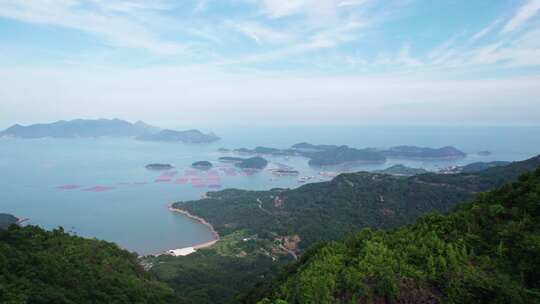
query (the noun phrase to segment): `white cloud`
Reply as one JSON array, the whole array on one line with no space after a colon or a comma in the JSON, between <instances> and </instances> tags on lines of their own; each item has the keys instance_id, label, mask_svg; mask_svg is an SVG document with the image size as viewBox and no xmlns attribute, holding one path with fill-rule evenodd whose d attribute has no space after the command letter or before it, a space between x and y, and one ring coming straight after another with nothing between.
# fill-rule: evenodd
<instances>
[{"instance_id":1,"label":"white cloud","mask_svg":"<svg viewBox=\"0 0 540 304\"><path fill-rule=\"evenodd\" d=\"M0 16L30 23L53 25L75 29L101 37L111 45L130 48L141 48L159 54L175 54L186 50L186 46L176 42L167 41L160 39L158 34L151 30L152 25L141 21L149 18L143 18L139 14L149 15L153 11L168 8L163 1L112 1L94 0L90 1L72 0L35 0L31 1L1 0L0 5ZM162 18L156 14L151 17L158 19ZM87 7L94 5L93 9Z\"/></svg>"},{"instance_id":2,"label":"white cloud","mask_svg":"<svg viewBox=\"0 0 540 304\"><path fill-rule=\"evenodd\" d=\"M412 57L410 53L410 44L405 44L401 49L399 53L399 55L397 61L408 66L417 66L422 65L420 61Z\"/></svg>"},{"instance_id":3,"label":"white cloud","mask_svg":"<svg viewBox=\"0 0 540 304\"><path fill-rule=\"evenodd\" d=\"M233 21L229 21L227 24L238 31L250 38L254 40L257 44L279 44L292 42L295 37L294 33L290 31L279 31L263 25L259 23L252 21L241 22Z\"/></svg>"},{"instance_id":4,"label":"white cloud","mask_svg":"<svg viewBox=\"0 0 540 304\"><path fill-rule=\"evenodd\" d=\"M508 21L502 30L503 34L509 33L515 30L528 20L538 13L540 9L540 0L529 0L521 7L520 7L518 11L513 18Z\"/></svg>"},{"instance_id":5,"label":"white cloud","mask_svg":"<svg viewBox=\"0 0 540 304\"><path fill-rule=\"evenodd\" d=\"M246 0L247 2L256 4L260 7L264 14L265 14L271 18L279 18L297 15L303 15L312 16L318 18L324 17L329 18L338 15L342 10L349 9L353 6L361 6L371 1L372 0Z\"/></svg>"},{"instance_id":6,"label":"white cloud","mask_svg":"<svg viewBox=\"0 0 540 304\"><path fill-rule=\"evenodd\" d=\"M272 61L289 58L299 55L319 50L335 48L344 43L359 39L360 35L356 31L368 25L368 23L364 23L352 20L343 22L333 27L326 29L303 34L308 37L298 42L288 44L284 47L272 50L241 57L240 59L226 60L220 63L222 65L246 64ZM297 37L301 36L299 33Z\"/></svg>"},{"instance_id":7,"label":"white cloud","mask_svg":"<svg viewBox=\"0 0 540 304\"><path fill-rule=\"evenodd\" d=\"M490 33L500 24L501 20L496 20L493 22L485 27L470 38L470 42L474 42L484 37Z\"/></svg>"}]
</instances>

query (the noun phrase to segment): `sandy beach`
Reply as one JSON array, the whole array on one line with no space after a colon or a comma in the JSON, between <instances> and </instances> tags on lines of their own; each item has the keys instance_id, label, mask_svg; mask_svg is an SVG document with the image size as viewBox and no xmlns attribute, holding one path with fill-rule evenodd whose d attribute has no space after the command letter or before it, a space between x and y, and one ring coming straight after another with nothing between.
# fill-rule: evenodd
<instances>
[{"instance_id":1,"label":"sandy beach","mask_svg":"<svg viewBox=\"0 0 540 304\"><path fill-rule=\"evenodd\" d=\"M168 207L169 211L179 213L184 215L199 222L204 225L210 228L211 232L213 236L213 240L191 246L189 246L196 250L209 247L215 244L220 239L219 235L212 225L209 223L204 219L197 216L193 215L188 212L187 211L175 208L174 208L171 203Z\"/></svg>"}]
</instances>

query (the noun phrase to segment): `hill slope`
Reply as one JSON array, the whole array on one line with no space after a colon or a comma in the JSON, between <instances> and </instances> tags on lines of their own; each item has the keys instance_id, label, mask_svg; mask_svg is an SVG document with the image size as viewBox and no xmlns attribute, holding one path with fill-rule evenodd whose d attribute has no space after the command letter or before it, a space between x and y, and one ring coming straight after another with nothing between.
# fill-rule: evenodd
<instances>
[{"instance_id":1,"label":"hill slope","mask_svg":"<svg viewBox=\"0 0 540 304\"><path fill-rule=\"evenodd\" d=\"M472 203L461 205L448 215L430 215L420 218L415 224L392 231L366 229L344 241L321 244L308 251L301 260L279 276L272 284L262 287L245 301L249 302L258 297L266 296L274 300L282 299L292 303L540 303L540 168L533 172L521 176L518 183L506 185L495 191L479 194ZM266 299L259 303L285 303Z\"/></svg>"},{"instance_id":2,"label":"hill slope","mask_svg":"<svg viewBox=\"0 0 540 304\"><path fill-rule=\"evenodd\" d=\"M528 160L471 174L442 175L428 174L405 178L365 172L341 175L330 182L306 185L294 190L274 189L267 191L248 191L231 189L210 193L208 199L174 204L176 208L182 209L208 220L221 235L221 240L213 247L201 250L187 257L160 257L153 260L152 273L169 284L181 296L189 299L193 303L238 303L240 295L234 297L235 293L244 293L249 287L266 280L276 274L275 269L291 261L299 255L309 255L306 249L322 240L340 240L366 227L389 229L412 223L419 217L429 212L448 212L459 203L470 200L478 189L490 190L509 182L516 181L520 174L537 168L540 164L540 157L535 157ZM211 278L220 283L221 288L216 288ZM261 297L248 298L250 304Z\"/></svg>"},{"instance_id":3,"label":"hill slope","mask_svg":"<svg viewBox=\"0 0 540 304\"><path fill-rule=\"evenodd\" d=\"M119 248L113 244L102 241L84 239L66 234L62 229L46 231L34 226L21 227L12 226L7 230L0 229L0 303L170 303L175 300L172 291L164 285L150 278L138 263L135 255Z\"/></svg>"},{"instance_id":4,"label":"hill slope","mask_svg":"<svg viewBox=\"0 0 540 304\"><path fill-rule=\"evenodd\" d=\"M431 174L424 174L406 178L363 172L340 175L331 181L306 185L293 190L275 189L268 191L248 191L231 189L209 193L208 198L196 201L175 203L173 207L185 210L209 221L221 235L226 235L238 230L245 230L250 234L256 234L262 238L273 238L299 236L299 248L307 248L316 241L341 239L346 234L365 227L388 229L411 223L421 215L431 212L447 212L457 204L471 199L475 192L489 190L517 179L520 174L534 169L540 165L540 157L535 157L525 161L513 163L507 166L491 168L480 172L449 175Z\"/></svg>"}]
</instances>

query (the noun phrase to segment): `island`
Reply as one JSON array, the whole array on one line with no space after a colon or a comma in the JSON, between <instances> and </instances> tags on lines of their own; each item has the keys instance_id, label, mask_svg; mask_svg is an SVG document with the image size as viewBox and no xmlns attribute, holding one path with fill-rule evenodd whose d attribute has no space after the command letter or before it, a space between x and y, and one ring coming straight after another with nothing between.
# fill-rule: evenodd
<instances>
[{"instance_id":1,"label":"island","mask_svg":"<svg viewBox=\"0 0 540 304\"><path fill-rule=\"evenodd\" d=\"M198 144L203 143L211 143L220 140L218 136L212 133L205 134L198 130L177 131L173 130L166 129L161 131L157 133L143 135L136 137L137 140L144 141L167 142L178 142Z\"/></svg>"},{"instance_id":2,"label":"island","mask_svg":"<svg viewBox=\"0 0 540 304\"><path fill-rule=\"evenodd\" d=\"M9 227L9 226L13 224L17 224L19 220L18 218L10 214L2 213L0 213L0 229L5 229Z\"/></svg>"},{"instance_id":3,"label":"island","mask_svg":"<svg viewBox=\"0 0 540 304\"><path fill-rule=\"evenodd\" d=\"M222 157L218 158L219 161L225 163L231 163L235 164L236 167L244 169L262 169L268 165L268 161L267 160L263 158L258 156L249 158L236 157L232 157L228 156L226 157Z\"/></svg>"},{"instance_id":4,"label":"island","mask_svg":"<svg viewBox=\"0 0 540 304\"><path fill-rule=\"evenodd\" d=\"M145 166L146 169L151 170L161 171L162 170L170 170L174 168L175 167L169 164L152 163L154 164L149 164Z\"/></svg>"},{"instance_id":5,"label":"island","mask_svg":"<svg viewBox=\"0 0 540 304\"><path fill-rule=\"evenodd\" d=\"M420 147L412 146L397 146L386 149L372 148L364 148L360 149L343 145L316 145L304 142L293 145L289 148L285 149L281 149L259 146L253 149L241 148L232 151L242 155L261 155L284 156L301 156L309 159L309 165L319 167L332 166L361 163L384 163L388 159L440 160L457 159L467 156L465 153L452 146L447 146L439 148Z\"/></svg>"},{"instance_id":6,"label":"island","mask_svg":"<svg viewBox=\"0 0 540 304\"><path fill-rule=\"evenodd\" d=\"M267 160L261 157L254 157L250 158L244 159L235 164L238 168L247 169L261 169L265 168L268 164Z\"/></svg>"},{"instance_id":7,"label":"island","mask_svg":"<svg viewBox=\"0 0 540 304\"><path fill-rule=\"evenodd\" d=\"M211 162L207 161L197 161L192 164L192 167L201 170L208 170L212 168L213 166Z\"/></svg>"},{"instance_id":8,"label":"island","mask_svg":"<svg viewBox=\"0 0 540 304\"><path fill-rule=\"evenodd\" d=\"M386 174L398 176L412 176L420 174L428 173L429 171L426 170L421 168L412 168L401 164L398 164L382 170L377 170L373 172L375 173Z\"/></svg>"},{"instance_id":9,"label":"island","mask_svg":"<svg viewBox=\"0 0 540 304\"><path fill-rule=\"evenodd\" d=\"M304 155L310 158L309 165L321 167L324 166L333 166L345 164L362 163L383 163L387 160L384 156L377 152L369 149L358 149L349 147L344 145L336 148L315 152L304 152Z\"/></svg>"},{"instance_id":10,"label":"island","mask_svg":"<svg viewBox=\"0 0 540 304\"><path fill-rule=\"evenodd\" d=\"M106 136L115 137L130 137L157 132L159 128L151 126L141 121L134 123L118 119L101 119L93 120L78 119L67 121L63 120L51 123L37 124L26 126L16 124L8 128L0 133L0 137L10 137L27 139L42 138L46 137L59 138L100 137Z\"/></svg>"},{"instance_id":11,"label":"island","mask_svg":"<svg viewBox=\"0 0 540 304\"><path fill-rule=\"evenodd\" d=\"M440 148L431 148L411 146L398 146L396 147L392 147L386 150L382 150L381 153L385 156L389 158L417 159L428 160L458 159L466 157L465 153L451 146L447 146Z\"/></svg>"},{"instance_id":12,"label":"island","mask_svg":"<svg viewBox=\"0 0 540 304\"><path fill-rule=\"evenodd\" d=\"M167 129L163 130L157 127L149 125L142 121L138 121L134 123L118 119L77 119L68 121L62 120L51 123L34 124L26 126L16 124L0 132L0 137L7 137L27 139L33 139L49 137L54 138L83 138L106 137L133 137L141 141L173 142L194 143L208 143L216 141L220 139L217 135L210 133L206 134L196 129L181 131L171 130Z\"/></svg>"}]
</instances>

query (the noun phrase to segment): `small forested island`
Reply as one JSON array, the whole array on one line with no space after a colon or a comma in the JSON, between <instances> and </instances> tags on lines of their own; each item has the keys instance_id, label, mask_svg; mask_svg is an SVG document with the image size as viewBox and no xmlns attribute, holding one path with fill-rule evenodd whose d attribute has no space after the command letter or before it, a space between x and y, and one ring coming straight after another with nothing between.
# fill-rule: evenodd
<instances>
[{"instance_id":1,"label":"small forested island","mask_svg":"<svg viewBox=\"0 0 540 304\"><path fill-rule=\"evenodd\" d=\"M221 139L213 133L205 134L198 130L194 130L179 131L166 129L162 130L157 127L149 125L141 121L133 123L118 119L77 119L68 121L63 120L51 123L37 124L26 126L16 124L0 132L0 137L10 137L28 139L51 137L52 138L70 138L117 137L134 137L138 140L145 141L172 142L194 143L209 143Z\"/></svg>"},{"instance_id":2,"label":"small forested island","mask_svg":"<svg viewBox=\"0 0 540 304\"><path fill-rule=\"evenodd\" d=\"M333 166L351 163L384 163L388 158L397 159L442 160L462 158L467 155L463 152L450 146L439 148L432 148L409 146L399 146L386 149L368 148L358 149L344 145L340 146L334 145L315 145L307 143L298 143L286 149L279 149L259 146L253 149L242 148L233 150L235 152L241 154L271 155L278 156L302 156L309 159L309 164L313 166Z\"/></svg>"},{"instance_id":3,"label":"small forested island","mask_svg":"<svg viewBox=\"0 0 540 304\"><path fill-rule=\"evenodd\" d=\"M373 172L377 173L386 174L400 176L410 176L427 173L430 172L426 170L421 168L412 168L401 164L398 164L382 170L377 170Z\"/></svg>"},{"instance_id":4,"label":"small forested island","mask_svg":"<svg viewBox=\"0 0 540 304\"><path fill-rule=\"evenodd\" d=\"M235 163L235 167L236 166L243 169L261 169L265 168L268 164L267 160L261 157L254 157L250 158L247 158L242 160Z\"/></svg>"},{"instance_id":5,"label":"small forested island","mask_svg":"<svg viewBox=\"0 0 540 304\"><path fill-rule=\"evenodd\" d=\"M166 130L162 130L157 133L147 134L139 136L135 139L142 141L170 142L178 142L198 144L203 143L209 143L217 141L221 138L212 133L206 134L198 130L177 131L168 129Z\"/></svg>"},{"instance_id":6,"label":"small forested island","mask_svg":"<svg viewBox=\"0 0 540 304\"><path fill-rule=\"evenodd\" d=\"M213 166L211 162L207 161L197 161L192 164L192 167L198 169L203 170L207 170L212 168Z\"/></svg>"},{"instance_id":7,"label":"small forested island","mask_svg":"<svg viewBox=\"0 0 540 304\"><path fill-rule=\"evenodd\" d=\"M2 213L0 213L0 229L5 229L10 226L10 225L15 224L18 222L18 218L10 214Z\"/></svg>"},{"instance_id":8,"label":"small forested island","mask_svg":"<svg viewBox=\"0 0 540 304\"><path fill-rule=\"evenodd\" d=\"M238 168L247 169L261 169L265 168L268 164L267 160L261 157L241 158L243 157L221 157L218 159L220 162L229 163L234 163Z\"/></svg>"},{"instance_id":9,"label":"small forested island","mask_svg":"<svg viewBox=\"0 0 540 304\"><path fill-rule=\"evenodd\" d=\"M174 168L175 167L169 164L153 163L145 166L146 169L151 170L158 170L156 171L163 170L170 170Z\"/></svg>"}]
</instances>

